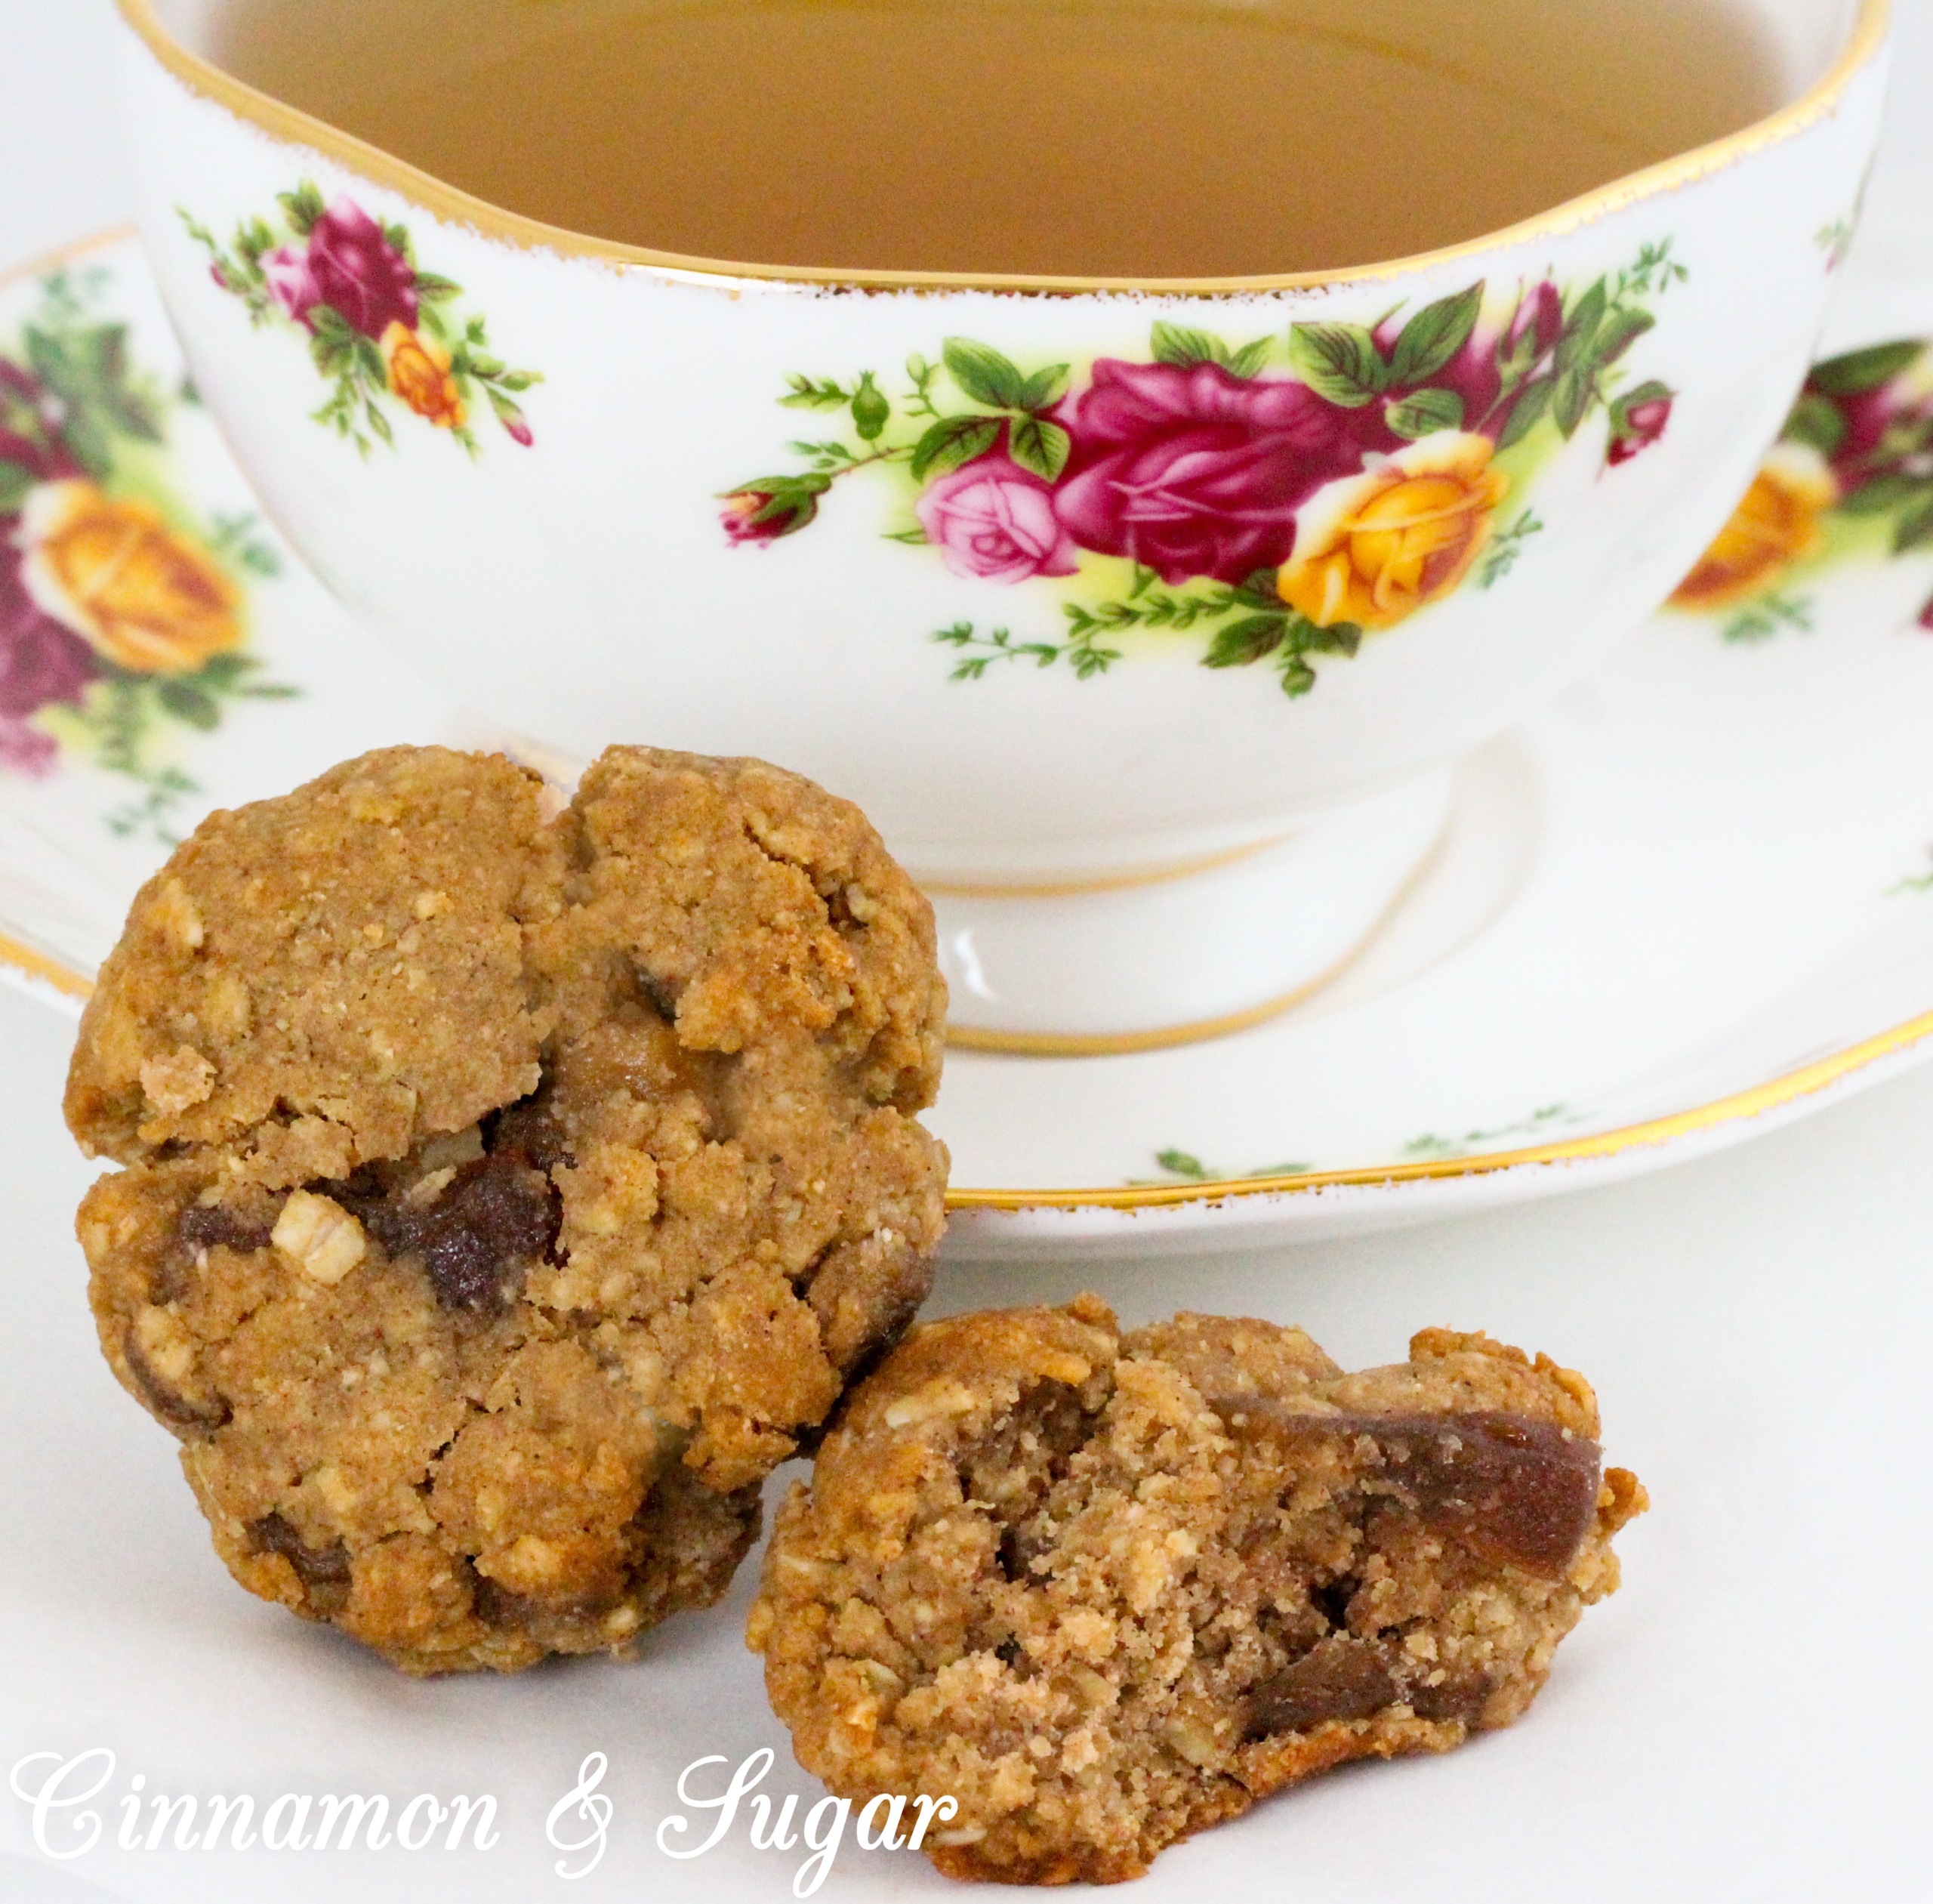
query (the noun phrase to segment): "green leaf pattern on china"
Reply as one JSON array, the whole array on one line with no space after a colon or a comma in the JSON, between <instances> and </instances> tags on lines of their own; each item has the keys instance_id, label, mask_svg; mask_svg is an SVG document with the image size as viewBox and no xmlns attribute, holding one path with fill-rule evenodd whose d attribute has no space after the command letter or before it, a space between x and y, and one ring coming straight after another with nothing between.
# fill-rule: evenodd
<instances>
[{"instance_id":1,"label":"green leaf pattern on china","mask_svg":"<svg viewBox=\"0 0 1933 1904\"><path fill-rule=\"evenodd\" d=\"M1568 289L1545 276L1496 296L1481 279L1367 324L1312 315L1261 335L1225 338L1181 310L1151 318L1144 353L1049 362L958 333L905 360L903 382L871 365L791 373L778 402L835 418L834 438L792 445L816 486L806 498L770 476L719 490L724 529L735 544L771 545L810 529L824 490L865 471L893 479L905 505L879 532L976 584L1059 589L1062 630L1016 634L1010 618L963 616L930 638L954 652L951 678L963 683L1059 668L1088 681L1193 634L1192 660L1213 671L1265 668L1290 699L1312 692L1323 659L1340 660L1475 574L1475 587L1493 587L1512 572L1540 522L1523 503L1535 467L1602 416L1605 461L1625 462L1663 434L1676 393L1657 377L1634 381L1624 369L1657 324L1652 304L1687 273L1666 239L1646 243L1630 264ZM1299 526L1311 498L1327 492L1344 513L1405 483L1433 484L1401 588L1393 596L1366 571L1355 592L1319 585ZM1409 523L1378 536L1346 538L1338 560L1381 562L1379 548L1409 548ZM1404 461L1409 446L1451 439L1446 455ZM1515 497L1511 529L1491 516L1506 496ZM1460 510L1441 501L1445 483L1472 499Z\"/></svg>"}]
</instances>

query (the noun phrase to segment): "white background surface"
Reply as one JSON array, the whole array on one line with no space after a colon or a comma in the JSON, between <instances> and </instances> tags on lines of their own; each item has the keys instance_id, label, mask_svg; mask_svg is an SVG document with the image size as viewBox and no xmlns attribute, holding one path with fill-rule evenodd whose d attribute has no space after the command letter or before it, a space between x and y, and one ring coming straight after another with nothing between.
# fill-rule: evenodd
<instances>
[{"instance_id":1,"label":"white background surface","mask_svg":"<svg viewBox=\"0 0 1933 1904\"><path fill-rule=\"evenodd\" d=\"M1348 1364L1390 1359L1423 1324L1482 1327L1585 1370L1600 1392L1608 1455L1644 1477L1655 1507L1623 1537L1626 1589L1587 1616L1528 1718L1444 1760L1358 1768L1290 1794L1167 1856L1132 1896L1386 1899L1891 1899L1928 1895L1926 1711L1933 1699L1933 1477L1926 1421L1933 1295L1933 1069L1888 1085L1741 1149L1644 1180L1391 1236L1190 1263L945 1271L936 1307L1062 1296L1091 1281L1134 1321L1185 1305L1299 1321ZM133 1770L166 1791L496 1790L504 1799L503 1846L476 1858L89 1856L51 1888L30 1863L27 1812L0 1786L0 1904L51 1899L439 1898L788 1897L795 1858L732 1844L694 1863L674 1863L652 1844L688 1760L775 1745L777 1788L817 1794L786 1755L735 1628L745 1602L661 1629L636 1668L588 1664L505 1683L408 1684L239 1594L214 1561L164 1435L118 1391L94 1350L70 1213L88 1177L57 1116L69 1027L10 992L0 995L0 1772L27 1753L107 1745ZM18 260L125 215L99 54L105 0L0 0L0 263ZM581 1884L551 1875L543 1815L589 1751L609 1753L618 1811L606 1863ZM822 1898L952 1895L920 1861L845 1852ZM1933 87L1933 5L1905 0L1907 71ZM398 57L433 57L399 23Z\"/></svg>"}]
</instances>

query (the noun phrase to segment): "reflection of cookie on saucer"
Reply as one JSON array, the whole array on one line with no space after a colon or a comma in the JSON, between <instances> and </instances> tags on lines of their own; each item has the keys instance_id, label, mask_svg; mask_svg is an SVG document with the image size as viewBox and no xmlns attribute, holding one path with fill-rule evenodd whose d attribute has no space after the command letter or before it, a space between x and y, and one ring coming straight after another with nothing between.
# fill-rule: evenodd
<instances>
[{"instance_id":1,"label":"reflection of cookie on saucer","mask_svg":"<svg viewBox=\"0 0 1933 1904\"><path fill-rule=\"evenodd\" d=\"M67 1093L69 1122L84 1145L129 1166L97 1182L79 1217L103 1347L122 1382L184 1440L183 1461L228 1566L251 1591L346 1629L412 1671L525 1665L547 1652L617 1649L664 1613L715 1599L757 1531L759 1481L826 1416L849 1378L897 1334L924 1296L941 1226L945 1152L913 1119L936 1087L942 1004L929 910L855 807L764 764L614 748L589 771L569 810L547 825L536 781L501 758L402 748L346 764L289 796L212 816L142 891L85 1017Z\"/></svg>"},{"instance_id":2,"label":"reflection of cookie on saucer","mask_svg":"<svg viewBox=\"0 0 1933 1904\"><path fill-rule=\"evenodd\" d=\"M1293 1781L1352 1758L1446 1749L1525 1712L1581 1609L1617 1584L1609 1538L1645 1501L1633 1476L1600 1468L1595 1401L1581 1377L1479 1336L1423 1331L1406 1363L1346 1375L1298 1329L1188 1314L1122 1337L1106 1307L1090 1295L1068 1307L966 1315L918 1328L854 1393L821 1452L810 1489L795 1486L775 1526L749 1633L800 1761L838 1793L951 1795L958 1813L926 1844L942 1870L964 1879L1109 1881L1137 1875L1162 1848Z\"/></svg>"}]
</instances>

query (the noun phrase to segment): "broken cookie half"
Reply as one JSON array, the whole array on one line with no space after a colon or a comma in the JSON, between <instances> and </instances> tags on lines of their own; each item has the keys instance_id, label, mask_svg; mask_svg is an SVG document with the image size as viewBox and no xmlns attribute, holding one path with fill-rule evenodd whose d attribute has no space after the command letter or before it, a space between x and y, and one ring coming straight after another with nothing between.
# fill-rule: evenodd
<instances>
[{"instance_id":1,"label":"broken cookie half","mask_svg":"<svg viewBox=\"0 0 1933 1904\"><path fill-rule=\"evenodd\" d=\"M778 1517L748 1634L801 1762L839 1794L950 1796L958 1811L924 1846L949 1875L1017 1882L1111 1881L1139 1875L1161 1849L1293 1781L1353 1758L1445 1749L1525 1711L1580 1610L1617 1585L1611 1536L1646 1504L1634 1476L1601 1466L1595 1397L1580 1375L1479 1335L1423 1331L1404 1363L1348 1375L1297 1328L1189 1314L1123 1335L1098 1298L1067 1307L966 1315L919 1327L851 1396L806 1487L796 1485Z\"/></svg>"},{"instance_id":2,"label":"broken cookie half","mask_svg":"<svg viewBox=\"0 0 1933 1904\"><path fill-rule=\"evenodd\" d=\"M566 810L546 817L538 780L503 758L399 748L347 763L285 797L211 816L141 892L83 1019L66 1103L82 1146L125 1165L95 1183L79 1217L103 1349L123 1384L183 1441L183 1463L228 1566L254 1592L344 1629L412 1672L524 1666L547 1653L624 1649L665 1613L715 1600L757 1532L762 1478L818 1430L849 1381L897 1336L924 1297L942 1227L946 1153L915 1120L937 1088L944 1002L930 909L856 807L764 764L615 748L591 767Z\"/></svg>"}]
</instances>

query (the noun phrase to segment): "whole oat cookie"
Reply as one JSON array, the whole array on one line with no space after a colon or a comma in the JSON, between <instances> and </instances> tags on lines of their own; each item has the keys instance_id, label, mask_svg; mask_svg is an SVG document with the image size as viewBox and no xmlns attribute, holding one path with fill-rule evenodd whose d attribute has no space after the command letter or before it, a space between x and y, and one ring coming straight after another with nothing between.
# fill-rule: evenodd
<instances>
[{"instance_id":1,"label":"whole oat cookie","mask_svg":"<svg viewBox=\"0 0 1933 1904\"><path fill-rule=\"evenodd\" d=\"M501 758L399 748L347 763L288 796L211 816L141 892L84 1017L66 1108L82 1146L126 1165L95 1183L79 1217L103 1347L124 1385L183 1440L182 1461L228 1566L251 1591L350 1632L411 1672L525 1666L548 1652L619 1649L665 1613L714 1600L757 1532L760 1480L828 1415L848 1380L897 1335L924 1296L942 1223L945 1153L914 1119L937 1088L943 1002L930 910L855 807L766 764L617 748L591 767L567 810L546 821L538 780Z\"/></svg>"},{"instance_id":2,"label":"whole oat cookie","mask_svg":"<svg viewBox=\"0 0 1933 1904\"><path fill-rule=\"evenodd\" d=\"M852 1395L820 1452L810 1489L796 1485L778 1518L748 1634L800 1761L841 1794L952 1797L957 1813L926 1834L924 1849L950 1876L1019 1882L1112 1881L1139 1875L1160 1850L1295 1780L1352 1758L1451 1748L1474 1730L1507 1725L1528 1707L1580 1609L1617 1585L1610 1536L1646 1504L1632 1475L1600 1467L1595 1398L1580 1376L1477 1335L1423 1331L1404 1364L1346 1375L1299 1329L1187 1313L1124 1336L1097 1298L1066 1307L976 1313L920 1326Z\"/></svg>"}]
</instances>

